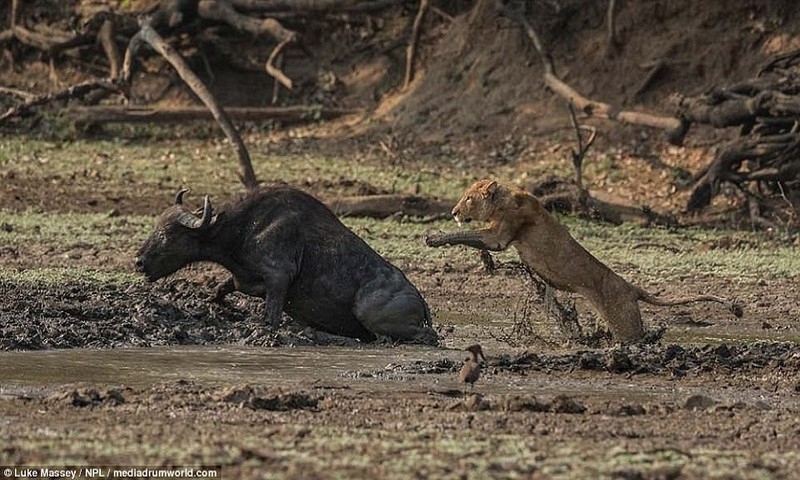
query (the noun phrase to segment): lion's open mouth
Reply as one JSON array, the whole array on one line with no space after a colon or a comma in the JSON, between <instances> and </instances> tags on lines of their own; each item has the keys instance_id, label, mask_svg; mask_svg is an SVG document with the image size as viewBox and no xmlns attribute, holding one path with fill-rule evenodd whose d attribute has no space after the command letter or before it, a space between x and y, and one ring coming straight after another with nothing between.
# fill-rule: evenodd
<instances>
[{"instance_id":1,"label":"lion's open mouth","mask_svg":"<svg viewBox=\"0 0 800 480\"><path fill-rule=\"evenodd\" d=\"M470 218L468 218L462 219L457 216L454 216L454 218L456 222L459 227L462 227L464 223L469 223L473 220Z\"/></svg>"}]
</instances>

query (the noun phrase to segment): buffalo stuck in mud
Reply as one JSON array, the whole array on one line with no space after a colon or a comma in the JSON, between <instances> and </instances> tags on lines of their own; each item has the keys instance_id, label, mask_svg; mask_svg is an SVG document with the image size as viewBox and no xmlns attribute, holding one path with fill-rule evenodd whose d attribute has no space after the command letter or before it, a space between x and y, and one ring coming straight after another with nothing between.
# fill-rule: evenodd
<instances>
[{"instance_id":1,"label":"buffalo stuck in mud","mask_svg":"<svg viewBox=\"0 0 800 480\"><path fill-rule=\"evenodd\" d=\"M282 186L262 189L215 213L207 196L199 217L183 204L184 190L178 193L174 204L163 212L155 230L138 252L135 260L136 268L152 281L165 277L194 262L207 261L220 264L232 273L232 277L217 290L217 301L234 290L266 299L266 324L277 327L283 310L296 321L327 332L368 341L387 339L394 341L433 344L438 343L438 336L432 328L429 310L421 295L400 270L388 262L348 228L319 200L294 188Z\"/></svg>"}]
</instances>

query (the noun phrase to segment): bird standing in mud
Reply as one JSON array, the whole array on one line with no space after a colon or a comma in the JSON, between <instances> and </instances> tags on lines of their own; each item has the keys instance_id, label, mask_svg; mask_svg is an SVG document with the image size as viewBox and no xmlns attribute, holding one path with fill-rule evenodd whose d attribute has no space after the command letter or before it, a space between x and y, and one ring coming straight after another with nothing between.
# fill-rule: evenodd
<instances>
[{"instance_id":1,"label":"bird standing in mud","mask_svg":"<svg viewBox=\"0 0 800 480\"><path fill-rule=\"evenodd\" d=\"M481 371L481 366L479 362L478 355L485 362L487 362L480 345L476 344L468 347L465 350L471 353L471 357L466 358L464 364L459 373L459 380L465 384L464 396L466 397L468 385L471 390L475 382L479 379Z\"/></svg>"}]
</instances>

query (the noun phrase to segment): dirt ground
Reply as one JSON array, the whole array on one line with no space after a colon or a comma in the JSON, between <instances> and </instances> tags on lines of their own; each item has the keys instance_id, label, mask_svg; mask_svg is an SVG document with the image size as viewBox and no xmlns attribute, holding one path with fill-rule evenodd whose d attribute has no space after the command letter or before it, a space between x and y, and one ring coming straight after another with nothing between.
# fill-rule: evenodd
<instances>
[{"instance_id":1,"label":"dirt ground","mask_svg":"<svg viewBox=\"0 0 800 480\"><path fill-rule=\"evenodd\" d=\"M155 218L181 185L217 198L238 188L229 147L214 133L198 141L197 129L128 130L123 127L94 132L96 143L25 138L0 139L0 144L0 269L0 480L5 465L209 465L220 466L223 478L583 478L658 479L687 478L800 478L800 287L797 282L796 234L658 230L658 242L590 225L582 237L612 259L616 272L665 297L715 291L737 299L746 307L742 320L712 304L665 309L641 306L649 329L668 328L661 339L643 345L586 347L565 342L517 269L486 274L475 254L458 249L432 252L421 247L425 231L454 227L445 221L422 224L405 218L354 224L354 229L402 269L430 303L442 348L367 345L286 323L276 332L262 324L262 301L234 293L223 305L207 301L224 274L219 269L200 265L152 285L133 277L132 258ZM524 185L545 174L571 175L567 158L573 140L562 105L541 89L535 64L520 32L485 12L458 14L454 23L438 18L424 34L423 72L408 93L389 88L399 60L391 53L359 50L359 69L345 62L322 66L335 70L347 95L326 101L375 109L369 120L272 131L258 124L242 127L261 180L287 180L319 196L393 192L402 181L452 200L468 182L488 175ZM696 93L709 84L750 76L766 56L798 46L794 2L642 2L650 21L623 7L618 24L626 48L607 56L598 2L572 2L564 24L538 22L565 78L585 93L619 105L663 111L670 91ZM712 157L715 142L731 132L694 131L686 147L667 146L651 131L602 125L601 138L586 160L585 181L593 195L634 207L648 205L687 224L704 223L705 218L680 215L688 194L684 181ZM0 61L5 81L16 86L47 74L46 63L13 50ZM456 376L469 344L482 343L489 359L474 394L465 397ZM742 228L739 194L727 191L708 213L718 223ZM663 57L668 63L665 75L640 94L632 95L647 72L643 65ZM594 320L584 300L575 299L586 329ZM189 96L174 84L175 102ZM678 269L647 270L665 263ZM549 2L531 2L545 13ZM387 27L378 40L396 33Z\"/></svg>"},{"instance_id":2,"label":"dirt ground","mask_svg":"<svg viewBox=\"0 0 800 480\"><path fill-rule=\"evenodd\" d=\"M485 380L465 403L457 386L447 380L459 365L450 359L388 366L378 371L350 371L337 378L316 378L313 371L303 385L287 388L252 383L220 386L182 380L135 387L94 385L69 386L32 393L3 393L0 403L4 442L2 453L3 465L221 465L224 478L796 478L798 464L797 371L800 352L796 346L764 344L743 347L683 348L675 346L567 354L490 355ZM527 386L518 393L493 394L490 390L513 384ZM347 379L367 376L374 382L364 385Z\"/></svg>"},{"instance_id":3,"label":"dirt ground","mask_svg":"<svg viewBox=\"0 0 800 480\"><path fill-rule=\"evenodd\" d=\"M0 373L0 465L219 465L225 478L795 478L800 468L800 369L797 279L768 274L734 280L722 274L686 275L669 282L644 273L633 263L615 265L620 273L668 296L715 290L737 298L745 304L746 315L741 320L714 306L661 309L642 307L650 329L669 326L661 341L638 346L589 348L564 343L539 304L524 302L533 292L520 272L507 268L488 276L474 254L390 257L418 287L430 305L443 348L369 346L288 323L274 333L261 322L262 301L235 293L222 305L208 303L209 294L225 274L214 267L198 266L158 283L80 278L83 270L132 275L132 255L154 218L155 198L136 204L128 182L110 174L94 194L97 204L87 204L82 193L69 194L67 175L49 179L50 185L66 185L58 197L42 196L34 215L63 220L65 229L112 230L100 240L61 242L58 237L2 247L4 277L0 285ZM387 236L402 249L420 246L425 229L448 228L450 223L399 227L407 236L380 233L398 220L372 221L356 229L371 242ZM455 376L466 353L459 349L473 343L483 344L489 358L483 376L467 399ZM16 164L3 189L3 203L14 205L13 192L35 192L33 186L49 181ZM762 248L721 235L702 247L729 255L770 254L767 238ZM9 235L35 233L38 226L24 223L24 209L5 210L0 225ZM247 367L238 358L241 349L265 362L291 363L286 357L297 349L296 373L273 377L283 370L271 363ZM14 275L68 268L62 280L14 280ZM127 205L125 213L109 212L97 222L96 206L116 203ZM586 304L576 298L584 321L592 320ZM170 196L165 185L159 197Z\"/></svg>"}]
</instances>

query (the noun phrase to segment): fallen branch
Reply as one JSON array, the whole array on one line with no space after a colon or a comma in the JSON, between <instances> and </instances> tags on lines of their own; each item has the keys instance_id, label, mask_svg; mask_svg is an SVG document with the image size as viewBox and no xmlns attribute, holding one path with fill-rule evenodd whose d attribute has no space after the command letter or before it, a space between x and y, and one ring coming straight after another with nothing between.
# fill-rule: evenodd
<instances>
[{"instance_id":1,"label":"fallen branch","mask_svg":"<svg viewBox=\"0 0 800 480\"><path fill-rule=\"evenodd\" d=\"M29 101L37 96L36 95L25 91L9 87L0 86L0 94L3 94L16 97L21 99L24 101Z\"/></svg>"},{"instance_id":2,"label":"fallen branch","mask_svg":"<svg viewBox=\"0 0 800 480\"><path fill-rule=\"evenodd\" d=\"M297 35L295 32L286 28L279 22L272 18L260 19L241 14L235 9L228 0L201 0L198 5L198 13L200 17L210 20L220 21L228 24L240 31L246 32L256 36L268 35L280 42L290 42L295 40Z\"/></svg>"},{"instance_id":3,"label":"fallen branch","mask_svg":"<svg viewBox=\"0 0 800 480\"><path fill-rule=\"evenodd\" d=\"M663 59L659 59L650 66L648 73L631 96L631 98L636 98L649 88L652 84L666 68L666 63Z\"/></svg>"},{"instance_id":4,"label":"fallen branch","mask_svg":"<svg viewBox=\"0 0 800 480\"><path fill-rule=\"evenodd\" d=\"M273 18L258 19L238 13L228 0L202 0L198 6L198 14L203 18L227 23L237 29L258 36L268 35L277 40L278 44L271 53L265 65L266 72L288 89L292 90L293 82L274 63L276 58L280 55L285 46L296 41L297 35L294 31L287 29L279 22Z\"/></svg>"},{"instance_id":5,"label":"fallen branch","mask_svg":"<svg viewBox=\"0 0 800 480\"><path fill-rule=\"evenodd\" d=\"M74 107L63 113L79 126L83 126L94 123L167 123L215 120L213 113L203 107L159 108L140 106L97 106L93 107ZM335 118L346 115L363 113L363 110L353 109L321 108L314 106L291 106L289 107L242 108L226 108L226 112L229 118L239 121L258 121L273 120L285 123L297 123Z\"/></svg>"},{"instance_id":6,"label":"fallen branch","mask_svg":"<svg viewBox=\"0 0 800 480\"><path fill-rule=\"evenodd\" d=\"M384 218L397 214L422 217L449 213L455 202L434 200L408 194L388 194L384 195L376 195L345 197L333 198L326 202L334 213L341 216L356 216L361 217Z\"/></svg>"},{"instance_id":7,"label":"fallen branch","mask_svg":"<svg viewBox=\"0 0 800 480\"><path fill-rule=\"evenodd\" d=\"M4 114L0 115L0 125L10 118L16 117L24 114L34 107L46 104L50 102L82 97L97 89L104 89L112 91L118 91L118 88L112 83L107 80L93 80L74 85L57 92L43 95L35 96L20 104L9 108Z\"/></svg>"},{"instance_id":8,"label":"fallen branch","mask_svg":"<svg viewBox=\"0 0 800 480\"><path fill-rule=\"evenodd\" d=\"M21 26L17 25L1 33L0 38L6 41L13 38L22 43L43 51L48 51L55 46L69 41L75 37L65 32L52 29L46 32L40 32L28 29Z\"/></svg>"},{"instance_id":9,"label":"fallen branch","mask_svg":"<svg viewBox=\"0 0 800 480\"><path fill-rule=\"evenodd\" d=\"M605 202L589 195L585 189L579 187L573 182L552 176L543 178L525 188L539 199L546 210L566 214L576 214L584 218L606 222L616 225L626 222L637 222L644 225L678 226L677 219L670 216L657 213L646 207L636 207Z\"/></svg>"},{"instance_id":10,"label":"fallen branch","mask_svg":"<svg viewBox=\"0 0 800 480\"><path fill-rule=\"evenodd\" d=\"M192 71L178 52L161 37L145 20L141 26L141 30L131 39L124 59L122 80L127 83L130 79L132 59L142 42L148 43L173 66L183 80L208 108L221 127L226 136L233 145L239 160L240 168L240 179L248 190L256 189L258 185L247 148L232 123L228 116L202 81Z\"/></svg>"},{"instance_id":11,"label":"fallen branch","mask_svg":"<svg viewBox=\"0 0 800 480\"><path fill-rule=\"evenodd\" d=\"M698 181L687 203L687 210L691 212L705 208L718 193L723 182L730 182L745 191L742 183L747 181L768 182L779 182L796 181L800 172L800 164L796 160L800 154L800 132L789 132L784 134L755 138L748 136L739 138L726 144L709 166L704 176ZM749 160L754 162L747 173L739 172L744 162Z\"/></svg>"}]
</instances>

